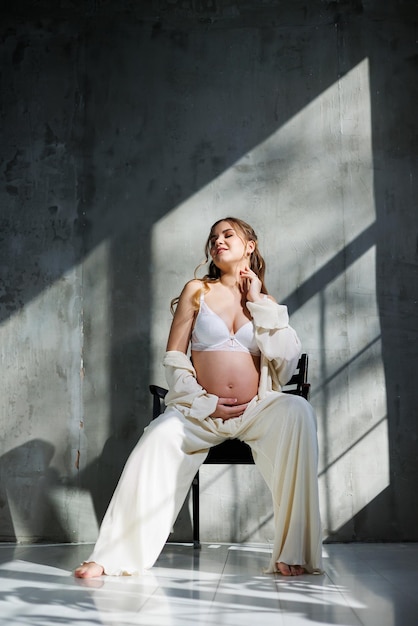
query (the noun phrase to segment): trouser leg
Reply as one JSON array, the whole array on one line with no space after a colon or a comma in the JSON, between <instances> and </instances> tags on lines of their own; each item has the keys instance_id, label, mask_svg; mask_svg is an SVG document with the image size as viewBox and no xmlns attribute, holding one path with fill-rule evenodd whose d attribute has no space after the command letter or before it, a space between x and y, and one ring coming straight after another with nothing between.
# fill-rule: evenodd
<instances>
[{"instance_id":1,"label":"trouser leg","mask_svg":"<svg viewBox=\"0 0 418 626\"><path fill-rule=\"evenodd\" d=\"M255 407L258 413L242 437L252 448L255 462L270 488L273 500L275 533L272 558L269 571L274 571L276 561L304 565L308 571L320 570L322 566L322 543L319 507L317 472L317 449L316 418L312 407L307 401L300 397L288 394L273 393Z\"/></svg>"},{"instance_id":2,"label":"trouser leg","mask_svg":"<svg viewBox=\"0 0 418 626\"><path fill-rule=\"evenodd\" d=\"M136 573L152 566L159 555L171 531L173 524L184 501L193 478L207 454L208 447L220 441L213 433L207 432L199 424L185 418L175 409L167 409L165 413L151 423L130 455L102 523L98 539L93 552L88 560L97 562L103 566L106 574Z\"/></svg>"}]
</instances>

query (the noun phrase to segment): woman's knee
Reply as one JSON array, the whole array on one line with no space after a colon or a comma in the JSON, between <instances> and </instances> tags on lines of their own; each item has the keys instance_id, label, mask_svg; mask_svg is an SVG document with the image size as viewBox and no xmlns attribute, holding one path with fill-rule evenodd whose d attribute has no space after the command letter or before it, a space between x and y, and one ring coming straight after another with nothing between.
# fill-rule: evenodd
<instances>
[{"instance_id":1,"label":"woman's knee","mask_svg":"<svg viewBox=\"0 0 418 626\"><path fill-rule=\"evenodd\" d=\"M163 450L165 443L173 445L177 440L180 445L184 435L184 430L181 418L177 413L177 411L167 409L166 411L151 421L145 429L142 439L151 441L156 439Z\"/></svg>"},{"instance_id":2,"label":"woman's knee","mask_svg":"<svg viewBox=\"0 0 418 626\"><path fill-rule=\"evenodd\" d=\"M281 410L287 413L292 420L297 421L308 426L312 426L316 429L317 427L316 414L311 404L303 397L295 394L283 393L280 399L281 401Z\"/></svg>"},{"instance_id":3,"label":"woman's knee","mask_svg":"<svg viewBox=\"0 0 418 626\"><path fill-rule=\"evenodd\" d=\"M292 395L293 400L292 401L295 414L300 421L305 425L309 427L313 427L316 431L317 425L316 414L311 404L304 398L302 396Z\"/></svg>"}]
</instances>

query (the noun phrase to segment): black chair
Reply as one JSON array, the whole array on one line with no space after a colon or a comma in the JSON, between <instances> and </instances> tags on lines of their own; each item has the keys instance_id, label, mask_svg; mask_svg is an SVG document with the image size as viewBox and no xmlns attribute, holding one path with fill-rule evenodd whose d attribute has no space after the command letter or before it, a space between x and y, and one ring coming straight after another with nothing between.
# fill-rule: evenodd
<instances>
[{"instance_id":1,"label":"black chair","mask_svg":"<svg viewBox=\"0 0 418 626\"><path fill-rule=\"evenodd\" d=\"M254 464L251 448L246 443L236 439L228 439L210 449L204 464ZM308 355L305 353L300 357L296 371L290 380L283 389L283 392L301 396L308 400L310 388L310 384L307 379L308 375ZM199 472L197 472L192 482L192 506L193 528L193 543L195 548L200 548L200 514L199 491ZM153 420L162 413L165 407L164 403L164 399L167 393L167 389L156 385L150 385L149 388L153 396Z\"/></svg>"}]
</instances>

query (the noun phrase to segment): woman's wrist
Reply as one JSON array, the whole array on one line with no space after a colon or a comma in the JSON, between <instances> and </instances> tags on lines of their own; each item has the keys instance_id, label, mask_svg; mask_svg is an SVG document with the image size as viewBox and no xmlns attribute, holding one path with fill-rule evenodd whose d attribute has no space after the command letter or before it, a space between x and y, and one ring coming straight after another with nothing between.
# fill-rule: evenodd
<instances>
[{"instance_id":1,"label":"woman's wrist","mask_svg":"<svg viewBox=\"0 0 418 626\"><path fill-rule=\"evenodd\" d=\"M250 299L247 298L247 301L250 302L255 303L259 303L268 298L269 297L265 294L260 293L258 297L255 300L254 298L250 300Z\"/></svg>"}]
</instances>

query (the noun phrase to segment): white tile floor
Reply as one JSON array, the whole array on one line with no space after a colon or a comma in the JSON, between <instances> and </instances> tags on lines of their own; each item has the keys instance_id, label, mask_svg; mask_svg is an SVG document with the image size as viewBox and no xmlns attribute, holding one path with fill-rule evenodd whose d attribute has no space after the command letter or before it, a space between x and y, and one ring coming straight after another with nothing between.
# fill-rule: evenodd
<instances>
[{"instance_id":1,"label":"white tile floor","mask_svg":"<svg viewBox=\"0 0 418 626\"><path fill-rule=\"evenodd\" d=\"M155 567L143 577L103 577L90 582L76 580L71 571L89 553L89 546L77 544L39 545L24 545L0 544L0 626L45 626L73 624L79 626L128 626L132 625L161 626L320 626L330 625L351 626L418 626L418 544L333 544L324 546L325 575L288 578L263 574L270 550L268 545L203 545L200 551L183 544L167 544Z\"/></svg>"}]
</instances>

